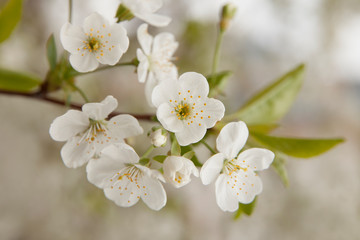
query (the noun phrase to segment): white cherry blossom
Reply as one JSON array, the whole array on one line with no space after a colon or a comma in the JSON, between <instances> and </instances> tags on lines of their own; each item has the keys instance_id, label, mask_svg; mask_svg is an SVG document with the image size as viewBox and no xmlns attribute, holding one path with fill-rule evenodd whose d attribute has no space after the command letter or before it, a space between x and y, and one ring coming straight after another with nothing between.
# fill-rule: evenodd
<instances>
[{"instance_id":1,"label":"white cherry blossom","mask_svg":"<svg viewBox=\"0 0 360 240\"><path fill-rule=\"evenodd\" d=\"M63 115L55 119L51 125L49 132L51 137L56 141L66 141L66 143L61 150L61 156L66 166L71 168L75 168L81 166L87 162L92 158L98 156L100 151L105 147L113 143L122 142L128 137L138 135L144 133L136 118L130 115L126 114L119 115L112 118L108 121L106 119L111 112L116 109L118 102L113 96L107 96L101 103L88 103L83 105L82 111L74 110L69 110Z\"/></svg>"},{"instance_id":2,"label":"white cherry blossom","mask_svg":"<svg viewBox=\"0 0 360 240\"><path fill-rule=\"evenodd\" d=\"M103 17L99 13L94 13L86 17L84 21L83 27L76 26L69 23L66 23L62 26L60 36L61 42L63 46L70 54L70 62L74 69L80 72L86 72L94 70L98 67L99 63L103 64L114 65L119 61L123 53L127 51L129 44L129 40L125 28L120 24L111 24Z\"/></svg>"},{"instance_id":3,"label":"white cherry blossom","mask_svg":"<svg viewBox=\"0 0 360 240\"><path fill-rule=\"evenodd\" d=\"M134 16L154 26L161 27L167 26L170 23L171 19L170 17L160 15L155 13L157 11L161 8L163 4L163 0L121 0L122 4L126 6L131 12Z\"/></svg>"},{"instance_id":4,"label":"white cherry blossom","mask_svg":"<svg viewBox=\"0 0 360 240\"><path fill-rule=\"evenodd\" d=\"M177 79L178 75L177 67L171 62L172 57L178 46L178 42L176 42L173 34L169 33L161 33L153 37L148 33L148 24L142 24L137 31L137 37L142 49L137 49L137 56L139 63L137 70L139 82L146 82L145 90L145 94L149 104L152 105L151 98L152 92L155 86L157 86L161 81L169 79Z\"/></svg>"},{"instance_id":5,"label":"white cherry blossom","mask_svg":"<svg viewBox=\"0 0 360 240\"><path fill-rule=\"evenodd\" d=\"M201 170L200 175L202 181L205 185L209 184L217 178L215 185L216 199L218 206L224 211L228 211L232 212L238 210L238 202L246 204L250 203L254 200L255 196L261 193L262 189L262 182L256 171L261 171L268 168L271 164L274 158L274 153L266 149L258 148L254 148L248 149L238 154L245 144L249 134L246 124L241 121L227 124L221 131L216 141L216 145L219 152L206 161Z\"/></svg>"},{"instance_id":6,"label":"white cherry blossom","mask_svg":"<svg viewBox=\"0 0 360 240\"><path fill-rule=\"evenodd\" d=\"M208 98L209 88L208 82L204 76L198 73L192 72L188 72L181 75L179 80L172 80L162 81L159 85L155 87L152 96L152 102L157 108L156 116L165 129L174 133L180 145L183 146L200 141L204 136L208 128L211 128L224 116L225 108L222 102L212 98Z\"/></svg>"},{"instance_id":7,"label":"white cherry blossom","mask_svg":"<svg viewBox=\"0 0 360 240\"><path fill-rule=\"evenodd\" d=\"M178 188L183 186L187 184L191 181L190 175L192 174L197 177L199 177L199 172L192 161L184 157L178 156L170 156L165 159L165 160L163 164L164 176L166 182L171 184L175 187Z\"/></svg>"},{"instance_id":8,"label":"white cherry blossom","mask_svg":"<svg viewBox=\"0 0 360 240\"><path fill-rule=\"evenodd\" d=\"M91 160L87 166L87 176L89 181L98 187L104 189L105 196L109 199L113 201L119 206L124 207L128 207L132 206L138 202L140 198L153 210L159 210L166 205L166 194L164 189L159 180L165 181L158 170L153 170L139 164L139 157L131 147L123 143L110 145L102 150L100 158Z\"/></svg>"}]
</instances>

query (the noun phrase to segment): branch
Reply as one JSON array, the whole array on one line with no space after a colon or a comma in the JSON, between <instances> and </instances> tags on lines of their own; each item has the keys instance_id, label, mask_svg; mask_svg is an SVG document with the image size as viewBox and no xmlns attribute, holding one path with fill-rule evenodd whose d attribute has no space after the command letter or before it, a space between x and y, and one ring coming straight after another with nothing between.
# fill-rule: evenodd
<instances>
[{"instance_id":1,"label":"branch","mask_svg":"<svg viewBox=\"0 0 360 240\"><path fill-rule=\"evenodd\" d=\"M51 98L46 95L44 95L42 91L37 92L33 93L28 93L14 92L10 91L0 90L0 94L19 96L50 102L54 104L65 106L65 101L62 101L57 99ZM153 120L155 116L151 114L130 114L139 120L149 121L153 121ZM82 106L82 105L70 103L69 106L70 108L81 110ZM127 114L129 113L113 112L109 115L110 118L117 115L122 114Z\"/></svg>"}]
</instances>

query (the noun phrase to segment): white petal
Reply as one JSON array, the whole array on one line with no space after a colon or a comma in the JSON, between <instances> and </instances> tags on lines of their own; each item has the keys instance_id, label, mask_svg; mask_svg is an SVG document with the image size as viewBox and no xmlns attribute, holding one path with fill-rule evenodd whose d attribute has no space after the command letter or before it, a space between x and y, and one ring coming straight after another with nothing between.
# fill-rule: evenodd
<instances>
[{"instance_id":1,"label":"white petal","mask_svg":"<svg viewBox=\"0 0 360 240\"><path fill-rule=\"evenodd\" d=\"M134 182L130 182L127 178L122 178L122 180L117 181L112 187L104 189L105 196L109 199L115 202L116 205L123 207L128 207L132 206L138 202L140 198L141 192Z\"/></svg>"},{"instance_id":2,"label":"white petal","mask_svg":"<svg viewBox=\"0 0 360 240\"><path fill-rule=\"evenodd\" d=\"M151 72L149 72L147 82L145 84L145 96L148 103L151 107L155 107L154 106L152 103L152 96L154 88L158 85L158 82L154 76L155 75Z\"/></svg>"},{"instance_id":3,"label":"white petal","mask_svg":"<svg viewBox=\"0 0 360 240\"><path fill-rule=\"evenodd\" d=\"M223 167L223 162L224 164L225 156L221 153L219 153L214 155L206 161L202 167L200 172L200 176L201 180L204 185L207 185L214 181L219 175Z\"/></svg>"},{"instance_id":4,"label":"white petal","mask_svg":"<svg viewBox=\"0 0 360 240\"><path fill-rule=\"evenodd\" d=\"M181 87L184 92L188 92L190 89L190 94L194 96L196 98L199 96L203 97L207 97L207 96L209 92L209 86L207 81L205 77L202 75L198 73L194 72L186 72L179 77L179 83Z\"/></svg>"},{"instance_id":5,"label":"white petal","mask_svg":"<svg viewBox=\"0 0 360 240\"><path fill-rule=\"evenodd\" d=\"M173 34L169 33L161 33L157 35L156 35L154 39L152 52L154 53L152 54L160 54L162 57L170 59L176 50L178 46L178 42L175 41L175 38Z\"/></svg>"},{"instance_id":6,"label":"white petal","mask_svg":"<svg viewBox=\"0 0 360 240\"><path fill-rule=\"evenodd\" d=\"M162 0L149 0L143 1L145 0L122 0L123 5L124 4L134 12L154 12L161 8L163 4Z\"/></svg>"},{"instance_id":7,"label":"white petal","mask_svg":"<svg viewBox=\"0 0 360 240\"><path fill-rule=\"evenodd\" d=\"M188 125L186 124L185 124L182 130L174 133L178 141L179 145L184 146L194 143L198 142L199 141L205 136L206 132L206 127L203 125L200 126L196 123Z\"/></svg>"},{"instance_id":8,"label":"white petal","mask_svg":"<svg viewBox=\"0 0 360 240\"><path fill-rule=\"evenodd\" d=\"M85 51L81 54L71 54L69 59L72 66L76 71L81 72L87 72L95 70L98 67L99 63L96 59L96 56L89 52Z\"/></svg>"},{"instance_id":9,"label":"white petal","mask_svg":"<svg viewBox=\"0 0 360 240\"><path fill-rule=\"evenodd\" d=\"M246 150L239 154L237 158L237 160L242 167L244 166L245 167L250 168L255 171L260 171L269 168L269 167L273 161L275 156L273 152L269 150L261 148L253 148Z\"/></svg>"},{"instance_id":10,"label":"white petal","mask_svg":"<svg viewBox=\"0 0 360 240\"><path fill-rule=\"evenodd\" d=\"M91 145L85 142L80 142L81 137L74 137L71 139L62 147L61 152L61 156L64 163L67 167L72 168L76 168L81 166L90 160L93 156L96 150L92 148Z\"/></svg>"},{"instance_id":11,"label":"white petal","mask_svg":"<svg viewBox=\"0 0 360 240\"><path fill-rule=\"evenodd\" d=\"M139 123L137 119L130 115L126 114L122 114L114 117L110 119L107 126L112 135L122 139L133 136L135 136L139 135L143 133L143 130Z\"/></svg>"},{"instance_id":12,"label":"white petal","mask_svg":"<svg viewBox=\"0 0 360 240\"><path fill-rule=\"evenodd\" d=\"M103 53L102 53L99 51L98 50L96 53L92 53L96 56L97 61L98 61L102 64L112 65L112 66L116 64L122 56L124 52L123 50L122 52L120 45L119 44L113 45L112 45L113 47L110 46L109 48L101 48L103 49Z\"/></svg>"},{"instance_id":13,"label":"white petal","mask_svg":"<svg viewBox=\"0 0 360 240\"><path fill-rule=\"evenodd\" d=\"M116 45L119 47L122 52L123 53L127 51L129 46L129 38L128 38L126 29L120 24L118 23L116 23L111 26L110 27L110 37L108 34L109 44Z\"/></svg>"},{"instance_id":14,"label":"white petal","mask_svg":"<svg viewBox=\"0 0 360 240\"><path fill-rule=\"evenodd\" d=\"M95 185L100 188L108 188L113 182L109 180L124 167L128 163L134 163L138 162L139 158L135 151L129 146L126 144L122 143L108 146L109 147L104 148L99 159L92 159L88 164L86 169L87 173L87 177L89 181Z\"/></svg>"},{"instance_id":15,"label":"white petal","mask_svg":"<svg viewBox=\"0 0 360 240\"><path fill-rule=\"evenodd\" d=\"M69 23L65 23L61 28L60 37L61 42L65 50L69 51L71 53L76 53L84 47L84 43L83 43L87 38L85 34L82 29L78 26L75 26Z\"/></svg>"},{"instance_id":16,"label":"white petal","mask_svg":"<svg viewBox=\"0 0 360 240\"><path fill-rule=\"evenodd\" d=\"M163 164L164 176L167 182L178 188L183 186L187 184L191 181L190 175L193 174L198 177L199 173L197 169L192 161L184 157L176 156L170 156L168 157L167 157ZM180 178L178 178L180 173Z\"/></svg>"},{"instance_id":17,"label":"white petal","mask_svg":"<svg viewBox=\"0 0 360 240\"><path fill-rule=\"evenodd\" d=\"M261 193L262 189L262 183L260 177L258 177L251 169L246 171L242 170L233 173L228 179L227 188L228 186L229 191L231 191L233 196L237 198L240 203L246 204L250 203L254 200L255 196Z\"/></svg>"},{"instance_id":18,"label":"white petal","mask_svg":"<svg viewBox=\"0 0 360 240\"><path fill-rule=\"evenodd\" d=\"M145 82L149 68L149 62L147 58L143 53L141 49L137 49L137 57L139 61L139 64L137 68L138 79L141 83Z\"/></svg>"},{"instance_id":19,"label":"white petal","mask_svg":"<svg viewBox=\"0 0 360 240\"><path fill-rule=\"evenodd\" d=\"M152 177L145 175L141 178L140 183L140 185L145 187L146 188L142 188L142 193L141 197L144 202L148 205L148 207L154 210L159 210L163 207L165 206L167 200L166 193L161 183L156 179Z\"/></svg>"},{"instance_id":20,"label":"white petal","mask_svg":"<svg viewBox=\"0 0 360 240\"><path fill-rule=\"evenodd\" d=\"M218 151L224 153L229 160L236 157L239 151L242 149L246 142L249 134L248 128L244 122L240 121L241 122L232 122L223 127L216 141L216 144Z\"/></svg>"},{"instance_id":21,"label":"white petal","mask_svg":"<svg viewBox=\"0 0 360 240\"><path fill-rule=\"evenodd\" d=\"M85 113L92 119L95 120L103 120L108 117L109 114L117 108L118 103L117 101L113 96L109 95L102 102L98 103L87 103L83 105L82 110Z\"/></svg>"},{"instance_id":22,"label":"white petal","mask_svg":"<svg viewBox=\"0 0 360 240\"><path fill-rule=\"evenodd\" d=\"M224 211L235 212L238 208L238 201L229 190L227 184L229 176L222 174L217 178L215 185L216 199L217 205Z\"/></svg>"},{"instance_id":23,"label":"white petal","mask_svg":"<svg viewBox=\"0 0 360 240\"><path fill-rule=\"evenodd\" d=\"M158 27L164 27L168 25L171 21L171 18L169 17L157 14L149 13L143 13L139 14L135 12L134 11L134 15L139 18L148 23L151 25Z\"/></svg>"},{"instance_id":24,"label":"white petal","mask_svg":"<svg viewBox=\"0 0 360 240\"><path fill-rule=\"evenodd\" d=\"M206 98L203 102L197 110L199 112L200 116L203 116L203 121L207 128L211 128L215 125L217 121L220 121L223 117L225 112L225 108L224 104L220 101L216 99L212 98ZM203 112L200 111L203 110Z\"/></svg>"},{"instance_id":25,"label":"white petal","mask_svg":"<svg viewBox=\"0 0 360 240\"><path fill-rule=\"evenodd\" d=\"M137 37L141 47L146 55L150 55L152 46L153 38L148 32L148 26L147 24L144 24L140 25L137 31Z\"/></svg>"},{"instance_id":26,"label":"white petal","mask_svg":"<svg viewBox=\"0 0 360 240\"><path fill-rule=\"evenodd\" d=\"M163 103L169 103L170 101L175 102L175 100L178 100L179 92L181 92L180 87L177 80L175 79L169 79L165 81L162 81L159 85L155 87L152 96L152 103L157 107L158 107Z\"/></svg>"},{"instance_id":27,"label":"white petal","mask_svg":"<svg viewBox=\"0 0 360 240\"><path fill-rule=\"evenodd\" d=\"M177 132L182 131L184 130L184 126L182 121L177 118L174 108L168 103L164 103L159 106L157 110L157 114L156 114L158 119L165 129L172 132Z\"/></svg>"},{"instance_id":28,"label":"white petal","mask_svg":"<svg viewBox=\"0 0 360 240\"><path fill-rule=\"evenodd\" d=\"M83 112L75 110L70 110L63 115L56 118L51 125L50 128L49 132L51 137L56 141L66 141L77 134L82 132L89 128L89 120L87 116Z\"/></svg>"},{"instance_id":29,"label":"white petal","mask_svg":"<svg viewBox=\"0 0 360 240\"><path fill-rule=\"evenodd\" d=\"M110 25L107 19L106 20L103 16L96 12L95 12L86 17L84 21L83 28L86 33L90 33L93 32L95 33L104 29L109 26ZM105 28L104 27L105 24ZM92 28L92 31L91 30Z\"/></svg>"},{"instance_id":30,"label":"white petal","mask_svg":"<svg viewBox=\"0 0 360 240\"><path fill-rule=\"evenodd\" d=\"M151 72L152 71L156 76L156 80L157 78L159 82L163 81L167 81L169 79L177 79L178 77L178 70L176 66L173 63L169 62L164 62L166 63L153 64Z\"/></svg>"}]
</instances>

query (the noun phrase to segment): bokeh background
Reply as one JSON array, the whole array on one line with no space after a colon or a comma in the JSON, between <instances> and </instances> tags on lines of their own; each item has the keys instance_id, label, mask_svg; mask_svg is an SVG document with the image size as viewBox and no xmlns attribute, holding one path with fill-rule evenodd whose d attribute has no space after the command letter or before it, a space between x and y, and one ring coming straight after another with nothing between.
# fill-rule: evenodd
<instances>
[{"instance_id":1,"label":"bokeh background","mask_svg":"<svg viewBox=\"0 0 360 240\"><path fill-rule=\"evenodd\" d=\"M199 179L195 179L186 187L176 190L165 183L169 203L159 212L151 211L142 202L131 208L121 208L105 198L101 190L87 182L84 169L67 169L63 164L59 153L62 144L51 140L48 133L49 126L53 119L65 112L66 108L35 100L0 94L0 240L45 239L61 240L66 239L204 239L208 240L223 239L328 239L360 239L360 2L355 0L233 0L239 9L236 17L225 37L222 49L220 69L234 71L221 100L225 103L227 113L235 111L253 94L300 63L306 63L307 67L305 83L293 107L274 134L305 137L344 137L347 141L325 154L311 159L288 159L287 164L290 186L285 188L273 169L261 173L265 191L260 195L254 215L233 222L233 214L222 212L216 205L213 185L203 187ZM63 51L59 41L59 29L67 21L68 11L67 0L29 0L24 3L23 19L9 40L0 45L0 67L29 72L45 78L48 66L45 55L45 44L50 34L55 33L59 53ZM166 0L164 8L159 12L173 17L173 21L168 27L160 29L150 28L152 34L162 31L171 31L181 44L176 54L180 72L195 71L207 74L210 70L215 40L219 8L226 2L218 0ZM147 106L143 93L144 86L139 83L133 67L124 67L80 77L78 83L93 101L98 101L112 93L119 101L118 111L134 113L155 112ZM119 0L74 0L74 24L82 24L83 18L96 10L111 19L116 10ZM140 21L136 20L126 23L132 46L123 60L132 59L138 46L135 33ZM141 155L148 145L145 135L130 140ZM206 149L200 148L200 160L205 161L209 155ZM82 103L81 98L75 94L73 100ZM141 122L145 129L151 127L149 123ZM7 1L0 0L0 7Z\"/></svg>"}]
</instances>

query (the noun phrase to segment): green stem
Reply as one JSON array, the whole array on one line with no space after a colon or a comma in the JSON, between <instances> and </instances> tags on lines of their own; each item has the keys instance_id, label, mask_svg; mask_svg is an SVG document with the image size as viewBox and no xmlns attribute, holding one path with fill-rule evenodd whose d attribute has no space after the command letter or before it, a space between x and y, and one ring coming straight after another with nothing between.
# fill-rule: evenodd
<instances>
[{"instance_id":1,"label":"green stem","mask_svg":"<svg viewBox=\"0 0 360 240\"><path fill-rule=\"evenodd\" d=\"M85 93L77 86L73 83L69 81L66 82L77 91L82 97L85 101L87 104L89 101Z\"/></svg>"},{"instance_id":2,"label":"green stem","mask_svg":"<svg viewBox=\"0 0 360 240\"><path fill-rule=\"evenodd\" d=\"M200 140L200 141L211 153L216 154L217 154L217 152L203 140Z\"/></svg>"},{"instance_id":3,"label":"green stem","mask_svg":"<svg viewBox=\"0 0 360 240\"><path fill-rule=\"evenodd\" d=\"M225 32L220 30L218 35L217 37L215 49L212 68L212 74L210 75L214 75L216 73L218 65L220 52L221 44L223 39L224 33Z\"/></svg>"},{"instance_id":4,"label":"green stem","mask_svg":"<svg viewBox=\"0 0 360 240\"><path fill-rule=\"evenodd\" d=\"M150 155L150 154L155 148L152 144L146 151L141 158L141 159L146 158Z\"/></svg>"},{"instance_id":5,"label":"green stem","mask_svg":"<svg viewBox=\"0 0 360 240\"><path fill-rule=\"evenodd\" d=\"M113 67L126 66L134 66L136 67L137 65L135 61L134 60L130 62L125 62L116 64L112 66L108 65L108 66L101 67L95 70L94 71L81 73L82 72L75 72L70 74L70 77L82 76L88 74L97 72L113 68Z\"/></svg>"},{"instance_id":6,"label":"green stem","mask_svg":"<svg viewBox=\"0 0 360 240\"><path fill-rule=\"evenodd\" d=\"M72 14L73 4L72 0L69 0L69 14L68 19L69 23L72 23Z\"/></svg>"}]
</instances>

